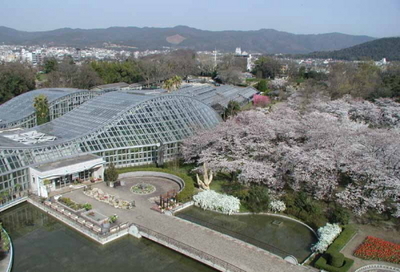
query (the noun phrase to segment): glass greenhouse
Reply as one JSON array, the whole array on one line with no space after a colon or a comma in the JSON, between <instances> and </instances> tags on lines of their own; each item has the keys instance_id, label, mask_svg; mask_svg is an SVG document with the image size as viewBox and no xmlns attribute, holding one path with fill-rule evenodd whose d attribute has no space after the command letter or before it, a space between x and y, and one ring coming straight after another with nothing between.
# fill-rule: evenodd
<instances>
[{"instance_id":1,"label":"glass greenhouse","mask_svg":"<svg viewBox=\"0 0 400 272\"><path fill-rule=\"evenodd\" d=\"M0 135L0 192L8 190L20 183L25 190L29 188L35 193L42 196L46 196L42 191L44 187L43 183L45 179L52 181L51 186L56 189L66 185L76 179L92 177L102 178L103 165L112 162L118 167L129 166L151 163L161 163L175 158L178 151L178 143L198 130L210 129L219 123L221 118L210 106L191 96L184 94L139 95L126 92L110 92L91 99L84 104L45 124L24 130L4 130ZM0 107L0 112L4 111L3 107L17 103L10 101ZM49 97L49 102L57 99ZM29 112L24 110L23 115Z\"/></svg>"},{"instance_id":2,"label":"glass greenhouse","mask_svg":"<svg viewBox=\"0 0 400 272\"><path fill-rule=\"evenodd\" d=\"M36 126L36 114L33 106L34 98L40 95L44 95L48 98L50 121L61 116L77 107L96 96L103 94L103 92L68 88L51 88L49 89L41 89L28 92L20 95L1 105L0 110L0 129L19 127L26 128L30 128Z\"/></svg>"}]
</instances>

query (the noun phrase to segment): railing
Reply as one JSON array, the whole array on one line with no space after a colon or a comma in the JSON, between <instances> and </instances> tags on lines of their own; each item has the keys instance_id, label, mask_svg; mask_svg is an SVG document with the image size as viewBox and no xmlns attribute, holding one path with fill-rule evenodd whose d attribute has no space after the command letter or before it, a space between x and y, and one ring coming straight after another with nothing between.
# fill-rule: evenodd
<instances>
[{"instance_id":1,"label":"railing","mask_svg":"<svg viewBox=\"0 0 400 272\"><path fill-rule=\"evenodd\" d=\"M360 268L355 271L356 272L361 272L368 271L376 269L383 269L389 271L391 271L400 272L400 268L385 265L377 264L370 264L372 265L367 265Z\"/></svg>"},{"instance_id":2,"label":"railing","mask_svg":"<svg viewBox=\"0 0 400 272\"><path fill-rule=\"evenodd\" d=\"M172 214L173 215L178 212L184 209L194 205L194 202L192 201L188 201L190 202L187 202L175 207L176 208L171 209L170 211Z\"/></svg>"},{"instance_id":3,"label":"railing","mask_svg":"<svg viewBox=\"0 0 400 272\"><path fill-rule=\"evenodd\" d=\"M2 230L5 234L6 235L8 240L9 240L9 244L10 248L8 255L9 253L9 257L7 269L4 271L9 272L10 272L12 268L13 258L13 248L12 241L10 237L6 231L4 230L6 229L2 229Z\"/></svg>"},{"instance_id":4,"label":"railing","mask_svg":"<svg viewBox=\"0 0 400 272\"><path fill-rule=\"evenodd\" d=\"M238 272L244 272L246 271L236 266L216 257L198 249L160 233L149 229L141 225L135 224L139 230L142 236L155 241L159 243L163 244L162 241L167 246L172 248L179 252L200 261L213 267L223 271Z\"/></svg>"},{"instance_id":5,"label":"railing","mask_svg":"<svg viewBox=\"0 0 400 272\"><path fill-rule=\"evenodd\" d=\"M21 196L23 197L19 197L11 200L2 205L0 205L0 211L2 211L7 210L7 209L19 204L27 200L28 197L26 196Z\"/></svg>"},{"instance_id":6,"label":"railing","mask_svg":"<svg viewBox=\"0 0 400 272\"><path fill-rule=\"evenodd\" d=\"M28 202L39 208L62 222L77 230L92 239L102 244L106 244L106 243L123 236L129 233L129 224L124 228L115 232L98 233L82 224L80 224L68 217L54 209L48 207L40 202L37 197L33 197L31 196L28 200Z\"/></svg>"}]
</instances>

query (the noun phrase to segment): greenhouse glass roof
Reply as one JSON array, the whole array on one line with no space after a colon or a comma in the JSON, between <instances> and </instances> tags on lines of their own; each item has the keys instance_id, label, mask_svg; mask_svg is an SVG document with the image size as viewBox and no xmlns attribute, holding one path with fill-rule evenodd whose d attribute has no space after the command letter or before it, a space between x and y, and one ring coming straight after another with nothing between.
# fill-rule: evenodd
<instances>
[{"instance_id":1,"label":"greenhouse glass roof","mask_svg":"<svg viewBox=\"0 0 400 272\"><path fill-rule=\"evenodd\" d=\"M9 139L22 134L28 134L33 131L51 137L52 142L46 141L29 142L31 147L51 146L85 138L86 143L91 139L97 139L114 140L113 146L129 146L142 145L160 142L176 142L192 134L197 129L211 128L220 122L220 117L212 108L192 97L173 94L163 94L156 96L131 94L124 92L111 92L101 96L95 97L79 107L52 121L43 125L21 131L4 132L0 134L0 148L27 148L27 144Z\"/></svg>"},{"instance_id":2,"label":"greenhouse glass roof","mask_svg":"<svg viewBox=\"0 0 400 272\"><path fill-rule=\"evenodd\" d=\"M35 110L33 106L34 98L41 94L47 96L49 104L54 101L62 97L70 94L84 91L88 92L88 90L77 89L69 88L49 88L45 89L42 89L30 91L17 96L1 105L0 108L0 124L12 122L20 119L33 113Z\"/></svg>"}]
</instances>

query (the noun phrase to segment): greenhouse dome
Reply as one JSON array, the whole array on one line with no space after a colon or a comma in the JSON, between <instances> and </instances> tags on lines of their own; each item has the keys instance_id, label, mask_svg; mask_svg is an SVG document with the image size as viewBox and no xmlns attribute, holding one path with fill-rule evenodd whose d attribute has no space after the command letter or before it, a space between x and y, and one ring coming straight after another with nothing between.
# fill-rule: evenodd
<instances>
[{"instance_id":1,"label":"greenhouse dome","mask_svg":"<svg viewBox=\"0 0 400 272\"><path fill-rule=\"evenodd\" d=\"M31 181L31 187L46 176L44 172L58 168L62 170L50 174L56 176L67 176L70 181L85 169L92 169L91 175L105 164L112 162L119 167L155 163L161 164L166 161L176 158L179 142L199 130L209 129L217 125L221 120L220 116L208 105L190 96L175 94L147 95L140 95L123 92L111 92L91 99L83 105L48 123L28 129L20 130L3 131L0 135L0 185L0 191L6 188L3 183L8 183L7 187L11 186L16 182L28 185ZM101 171L95 175L101 177ZM39 190L40 184L35 187Z\"/></svg>"}]
</instances>

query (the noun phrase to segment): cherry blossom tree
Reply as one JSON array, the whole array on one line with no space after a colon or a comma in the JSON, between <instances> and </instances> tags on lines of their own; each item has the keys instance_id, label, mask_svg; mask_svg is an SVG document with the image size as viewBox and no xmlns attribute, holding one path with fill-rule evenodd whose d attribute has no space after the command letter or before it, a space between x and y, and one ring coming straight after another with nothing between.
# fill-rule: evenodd
<instances>
[{"instance_id":1,"label":"cherry blossom tree","mask_svg":"<svg viewBox=\"0 0 400 272\"><path fill-rule=\"evenodd\" d=\"M400 130L399 125L400 115L400 104L388 99L378 100L374 103L362 100L357 100L347 97L332 101L321 95L317 95L304 106L302 94L297 92L286 103L282 103L274 107L271 111L261 110L254 110L242 112L222 123L212 130L202 131L184 141L182 149L184 159L188 162L206 163L215 172L223 172L231 174L233 178L244 184L262 184L268 187L271 192L282 193L286 185L296 191L303 191L318 200L335 201L361 215L370 209L380 212L388 210L396 217L400 217Z\"/></svg>"}]
</instances>

